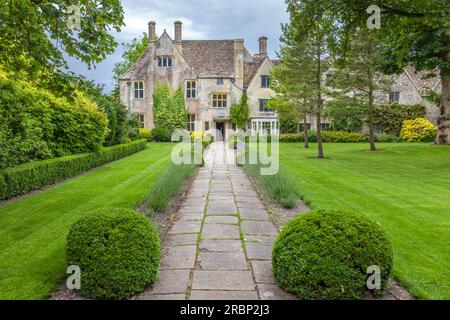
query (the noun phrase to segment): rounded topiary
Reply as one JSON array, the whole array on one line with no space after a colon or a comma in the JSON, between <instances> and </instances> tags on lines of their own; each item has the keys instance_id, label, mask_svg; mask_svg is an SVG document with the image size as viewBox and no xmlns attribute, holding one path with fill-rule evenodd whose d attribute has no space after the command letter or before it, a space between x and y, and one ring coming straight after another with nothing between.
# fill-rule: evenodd
<instances>
[{"instance_id":1,"label":"rounded topiary","mask_svg":"<svg viewBox=\"0 0 450 320\"><path fill-rule=\"evenodd\" d=\"M160 244L158 235L151 223L142 215L130 209L118 209L106 208L91 212L73 224L67 238L67 265L77 265L81 271L81 287L79 291L83 296L96 299L123 299L142 291L149 284L154 283L159 268L160 258Z\"/></svg>"},{"instance_id":2,"label":"rounded topiary","mask_svg":"<svg viewBox=\"0 0 450 320\"><path fill-rule=\"evenodd\" d=\"M377 265L381 271L381 289L372 293L379 295L384 291L392 268L392 248L390 242L384 232L378 224L356 214L344 211L326 210L309 212L295 218L285 226L275 241L272 255L273 263L273 272L279 286L288 292L295 294L301 299L360 299L367 289L366 283L368 278L367 270L368 266Z\"/></svg>"}]
</instances>

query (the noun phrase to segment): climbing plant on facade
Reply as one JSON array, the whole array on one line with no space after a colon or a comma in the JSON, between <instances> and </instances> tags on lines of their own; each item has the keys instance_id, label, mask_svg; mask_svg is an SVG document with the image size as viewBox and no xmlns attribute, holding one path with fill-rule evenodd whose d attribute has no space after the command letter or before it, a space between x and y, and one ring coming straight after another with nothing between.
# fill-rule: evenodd
<instances>
[{"instance_id":1,"label":"climbing plant on facade","mask_svg":"<svg viewBox=\"0 0 450 320\"><path fill-rule=\"evenodd\" d=\"M244 130L246 129L246 125L249 117L249 112L248 101L247 103L248 98L246 93L243 93L240 100L238 104L235 104L231 106L230 111L230 118L232 123L238 128Z\"/></svg>"},{"instance_id":2,"label":"climbing plant on facade","mask_svg":"<svg viewBox=\"0 0 450 320\"><path fill-rule=\"evenodd\" d=\"M172 132L178 129L186 129L187 125L187 112L185 106L183 93L180 87L174 92L170 89L168 85L164 83L165 84L158 84L154 90L153 99L153 107L155 127L168 129Z\"/></svg>"}]
</instances>

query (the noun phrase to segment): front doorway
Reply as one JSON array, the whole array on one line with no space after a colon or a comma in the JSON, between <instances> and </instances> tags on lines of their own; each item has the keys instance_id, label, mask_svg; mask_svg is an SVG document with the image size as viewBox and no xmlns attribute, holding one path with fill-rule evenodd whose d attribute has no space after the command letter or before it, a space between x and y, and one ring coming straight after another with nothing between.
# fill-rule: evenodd
<instances>
[{"instance_id":1,"label":"front doorway","mask_svg":"<svg viewBox=\"0 0 450 320\"><path fill-rule=\"evenodd\" d=\"M226 134L226 130L225 123L223 122L216 122L216 141L225 141Z\"/></svg>"}]
</instances>

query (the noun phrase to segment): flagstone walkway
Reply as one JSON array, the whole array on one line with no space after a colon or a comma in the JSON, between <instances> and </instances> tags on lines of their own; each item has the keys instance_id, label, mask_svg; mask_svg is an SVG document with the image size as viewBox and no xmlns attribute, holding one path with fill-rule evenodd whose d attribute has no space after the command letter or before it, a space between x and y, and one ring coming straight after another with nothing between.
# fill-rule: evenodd
<instances>
[{"instance_id":1,"label":"flagstone walkway","mask_svg":"<svg viewBox=\"0 0 450 320\"><path fill-rule=\"evenodd\" d=\"M293 299L290 295L286 294L276 286L271 270L271 254L273 242L278 232L271 220L265 207L260 200L251 182L243 169L233 164L234 152L226 147L225 142L214 142L205 153L205 166L199 170L186 197L178 210L177 219L173 224L163 244L164 251L158 279L154 287L141 294L137 299L176 299L201 300L206 299L223 300Z\"/></svg>"}]
</instances>

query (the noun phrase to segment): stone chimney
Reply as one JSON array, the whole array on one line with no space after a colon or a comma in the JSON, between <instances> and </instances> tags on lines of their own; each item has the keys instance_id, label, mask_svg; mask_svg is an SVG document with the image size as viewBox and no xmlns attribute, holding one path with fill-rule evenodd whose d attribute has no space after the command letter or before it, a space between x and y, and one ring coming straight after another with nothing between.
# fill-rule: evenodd
<instances>
[{"instance_id":1,"label":"stone chimney","mask_svg":"<svg viewBox=\"0 0 450 320\"><path fill-rule=\"evenodd\" d=\"M156 40L156 23L154 21L150 21L149 23L148 21L148 39L149 43L154 43Z\"/></svg>"},{"instance_id":2,"label":"stone chimney","mask_svg":"<svg viewBox=\"0 0 450 320\"><path fill-rule=\"evenodd\" d=\"M237 39L235 40L234 41L234 50L235 78L235 85L239 87L239 88L243 88L244 68L244 40L242 39Z\"/></svg>"},{"instance_id":3,"label":"stone chimney","mask_svg":"<svg viewBox=\"0 0 450 320\"><path fill-rule=\"evenodd\" d=\"M182 41L182 22L180 21L175 21L174 26L175 24L175 43L181 43Z\"/></svg>"},{"instance_id":4,"label":"stone chimney","mask_svg":"<svg viewBox=\"0 0 450 320\"><path fill-rule=\"evenodd\" d=\"M259 54L260 56L264 56L267 55L267 42L268 38L264 36L261 36L259 39Z\"/></svg>"}]
</instances>

